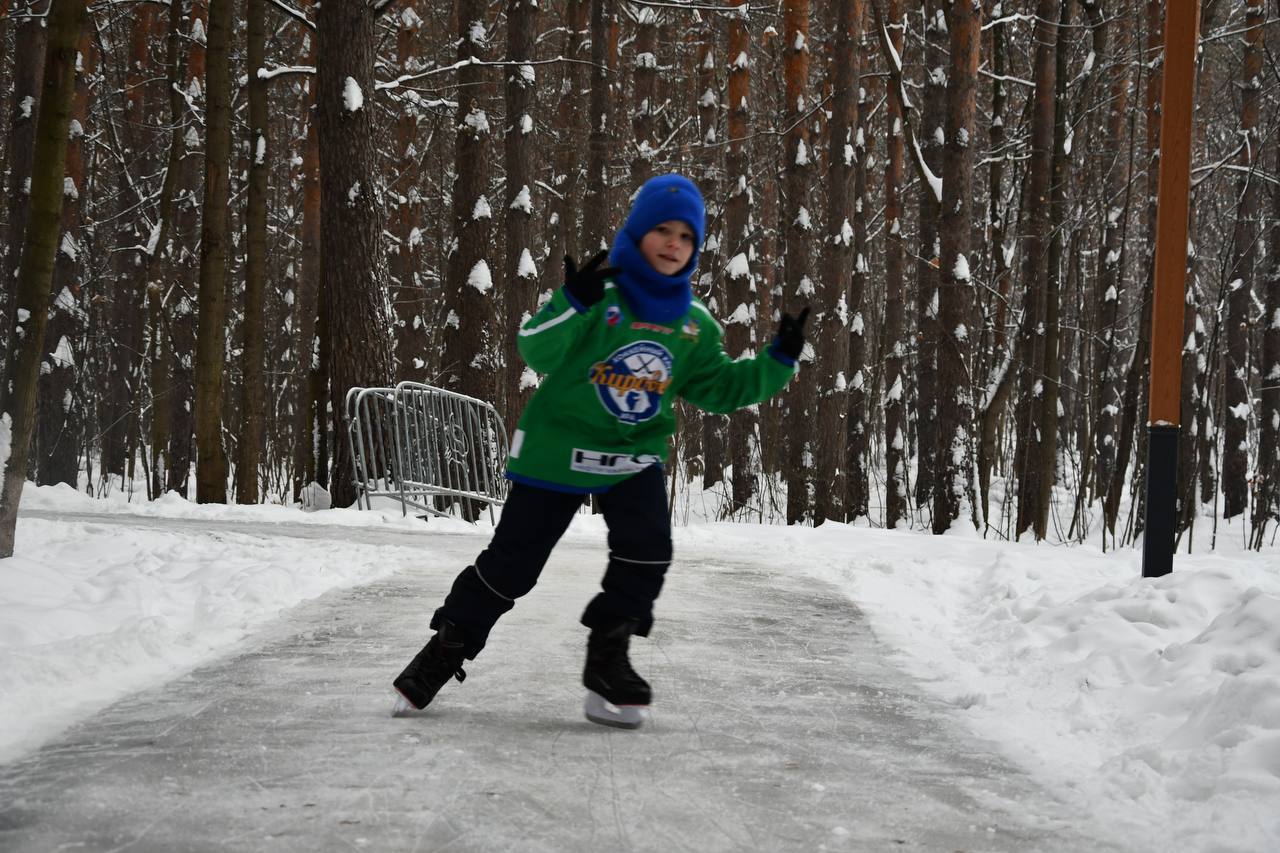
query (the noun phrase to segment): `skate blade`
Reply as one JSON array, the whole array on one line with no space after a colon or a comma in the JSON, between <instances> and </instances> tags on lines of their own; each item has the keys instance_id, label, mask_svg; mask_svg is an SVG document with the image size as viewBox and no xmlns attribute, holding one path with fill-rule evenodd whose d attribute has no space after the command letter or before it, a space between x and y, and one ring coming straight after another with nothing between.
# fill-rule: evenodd
<instances>
[{"instance_id":1,"label":"skate blade","mask_svg":"<svg viewBox=\"0 0 1280 853\"><path fill-rule=\"evenodd\" d=\"M395 702L391 714L392 717L400 717L411 716L419 713L419 710L396 690L395 695Z\"/></svg>"},{"instance_id":2,"label":"skate blade","mask_svg":"<svg viewBox=\"0 0 1280 853\"><path fill-rule=\"evenodd\" d=\"M591 722L617 728L638 729L649 717L649 706L631 705L618 706L611 703L595 691L588 691L584 706L585 717Z\"/></svg>"}]
</instances>

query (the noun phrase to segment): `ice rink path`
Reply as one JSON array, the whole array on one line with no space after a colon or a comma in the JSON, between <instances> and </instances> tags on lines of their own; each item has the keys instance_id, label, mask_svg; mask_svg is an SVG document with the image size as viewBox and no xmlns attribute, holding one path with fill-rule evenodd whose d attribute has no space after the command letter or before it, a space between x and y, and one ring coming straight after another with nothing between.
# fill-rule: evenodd
<instances>
[{"instance_id":1,"label":"ice rink path","mask_svg":"<svg viewBox=\"0 0 1280 853\"><path fill-rule=\"evenodd\" d=\"M431 544L420 565L368 586L334 592L295 608L212 663L159 688L132 695L18 762L0 766L0 851L433 851L934 851L1090 851L1111 849L1089 819L1046 792L963 727L956 710L929 696L895 667L893 652L874 637L856 606L833 588L803 576L783 575L756 558L678 547L651 638L633 640L633 663L655 686L652 719L638 732L612 730L583 720L579 682L585 637L576 620L603 572L605 544L562 543L537 586L499 625L462 685L452 681L426 713L392 719L390 681L426 639L429 614L483 540L462 536L422 536L357 528L193 522L100 515L101 522L262 536L335 537L377 545Z\"/></svg>"}]
</instances>

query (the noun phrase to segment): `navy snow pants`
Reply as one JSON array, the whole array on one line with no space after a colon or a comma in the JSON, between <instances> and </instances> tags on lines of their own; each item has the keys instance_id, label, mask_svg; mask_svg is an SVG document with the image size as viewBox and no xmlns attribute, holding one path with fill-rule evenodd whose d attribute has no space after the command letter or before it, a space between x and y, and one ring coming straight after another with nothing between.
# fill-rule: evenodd
<instances>
[{"instance_id":1,"label":"navy snow pants","mask_svg":"<svg viewBox=\"0 0 1280 853\"><path fill-rule=\"evenodd\" d=\"M491 542L474 563L458 575L446 599L430 621L434 630L444 618L458 626L466 637L466 657L472 659L483 649L494 623L514 606L515 600L532 590L551 552L582 505L585 496L514 483ZM653 622L653 609L673 553L662 466L654 465L612 487L598 497L608 531L609 560L600 591L588 604L580 622L590 629L606 629L632 618L638 622L634 633L647 637Z\"/></svg>"}]
</instances>

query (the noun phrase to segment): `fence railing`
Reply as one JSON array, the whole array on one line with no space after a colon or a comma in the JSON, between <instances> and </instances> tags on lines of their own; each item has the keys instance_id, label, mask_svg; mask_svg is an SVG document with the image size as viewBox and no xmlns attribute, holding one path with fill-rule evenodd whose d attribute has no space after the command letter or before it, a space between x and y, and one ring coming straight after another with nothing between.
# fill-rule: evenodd
<instances>
[{"instance_id":1,"label":"fence railing","mask_svg":"<svg viewBox=\"0 0 1280 853\"><path fill-rule=\"evenodd\" d=\"M466 517L475 517L475 501L486 504L493 521L493 506L503 504L510 484L502 477L508 453L508 440L503 422L492 405L475 398L418 383L402 382L394 388L352 388L347 393L345 417L357 492L357 505L371 510L373 497L398 499L406 515L410 508L443 517L451 504L462 503Z\"/></svg>"}]
</instances>

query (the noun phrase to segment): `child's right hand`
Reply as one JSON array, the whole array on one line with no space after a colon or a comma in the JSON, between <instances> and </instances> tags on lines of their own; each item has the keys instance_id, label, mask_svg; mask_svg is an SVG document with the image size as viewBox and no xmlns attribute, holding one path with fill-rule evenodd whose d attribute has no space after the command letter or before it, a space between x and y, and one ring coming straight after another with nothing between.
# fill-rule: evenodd
<instances>
[{"instance_id":1,"label":"child's right hand","mask_svg":"<svg viewBox=\"0 0 1280 853\"><path fill-rule=\"evenodd\" d=\"M608 250L601 250L579 269L571 256L566 255L564 259L565 271L564 285L569 294L585 307L589 307L603 299L604 282L618 274L621 269L611 266L600 268L600 264L608 257Z\"/></svg>"}]
</instances>

